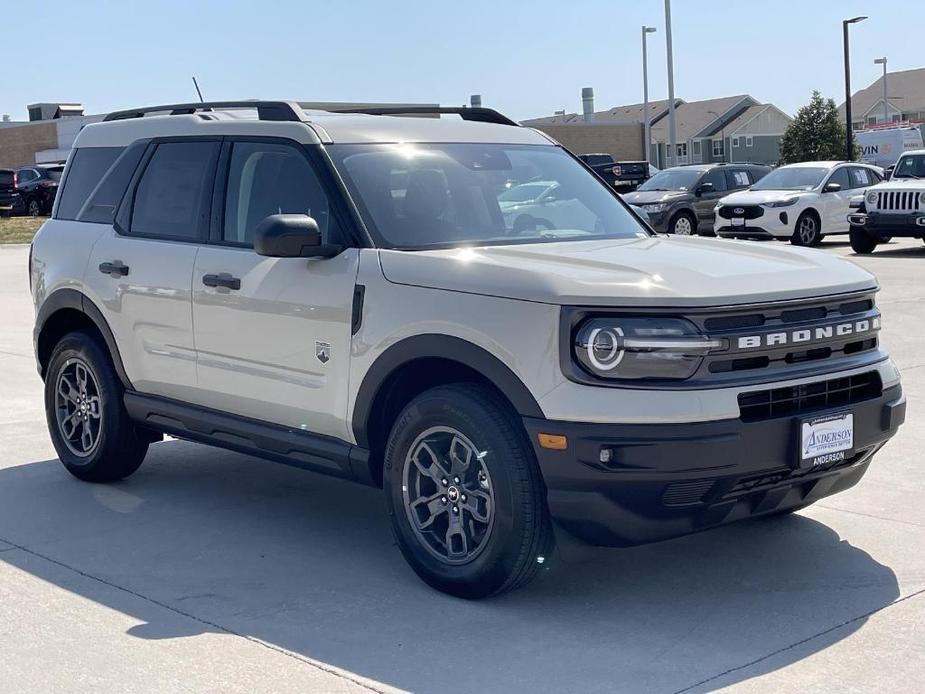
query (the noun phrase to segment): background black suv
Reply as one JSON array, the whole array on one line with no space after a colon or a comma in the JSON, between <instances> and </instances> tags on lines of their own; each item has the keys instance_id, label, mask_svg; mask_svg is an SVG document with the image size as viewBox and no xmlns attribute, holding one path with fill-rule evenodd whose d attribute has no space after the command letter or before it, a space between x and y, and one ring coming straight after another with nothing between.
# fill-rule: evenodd
<instances>
[{"instance_id":1,"label":"background black suv","mask_svg":"<svg viewBox=\"0 0 925 694\"><path fill-rule=\"evenodd\" d=\"M14 211L31 216L36 216L50 214L64 168L63 163L54 165L35 165L23 167L16 170L16 177L15 181L17 196Z\"/></svg>"},{"instance_id":2,"label":"background black suv","mask_svg":"<svg viewBox=\"0 0 925 694\"><path fill-rule=\"evenodd\" d=\"M8 169L0 169L0 216L6 216L10 215L17 199L15 184L15 171Z\"/></svg>"},{"instance_id":3,"label":"background black suv","mask_svg":"<svg viewBox=\"0 0 925 694\"><path fill-rule=\"evenodd\" d=\"M648 214L650 224L656 231L681 235L713 235L714 209L718 200L732 192L748 188L769 172L772 167L753 164L720 163L712 164L679 166L663 170L649 179L633 192L624 196L625 202L642 208Z\"/></svg>"}]
</instances>

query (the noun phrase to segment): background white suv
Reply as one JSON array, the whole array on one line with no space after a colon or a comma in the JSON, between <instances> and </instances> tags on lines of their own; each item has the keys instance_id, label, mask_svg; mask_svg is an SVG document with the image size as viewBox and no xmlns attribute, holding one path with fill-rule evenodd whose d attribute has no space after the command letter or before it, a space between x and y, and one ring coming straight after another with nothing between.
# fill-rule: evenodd
<instances>
[{"instance_id":1,"label":"background white suv","mask_svg":"<svg viewBox=\"0 0 925 694\"><path fill-rule=\"evenodd\" d=\"M790 240L794 245L809 246L819 245L824 235L849 233L847 217L851 197L862 193L870 186L880 182L883 176L877 167L855 163L818 161L793 164L777 168L748 189L722 198L716 208L715 232L721 237L737 238Z\"/></svg>"}]
</instances>

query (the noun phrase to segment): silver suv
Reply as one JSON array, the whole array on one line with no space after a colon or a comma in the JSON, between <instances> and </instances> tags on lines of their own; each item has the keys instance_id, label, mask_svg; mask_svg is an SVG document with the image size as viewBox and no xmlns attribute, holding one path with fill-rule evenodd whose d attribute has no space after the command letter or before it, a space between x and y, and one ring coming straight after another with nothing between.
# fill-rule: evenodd
<instances>
[{"instance_id":1,"label":"silver suv","mask_svg":"<svg viewBox=\"0 0 925 694\"><path fill-rule=\"evenodd\" d=\"M35 345L51 437L64 466L82 481L103 482L127 478L164 434L220 446L383 488L397 544L413 569L430 585L455 595L478 598L522 586L536 574L554 547L554 529L597 544L621 545L662 539L748 517L789 512L855 484L904 419L905 403L896 369L880 343L875 278L852 264L817 251L653 235L607 185L557 143L488 109L373 109L363 113L319 112L288 102L227 102L162 106L113 114L79 133L53 213L33 242L29 274L36 310ZM535 180L555 185L555 215L505 209L506 192Z\"/></svg>"}]
</instances>

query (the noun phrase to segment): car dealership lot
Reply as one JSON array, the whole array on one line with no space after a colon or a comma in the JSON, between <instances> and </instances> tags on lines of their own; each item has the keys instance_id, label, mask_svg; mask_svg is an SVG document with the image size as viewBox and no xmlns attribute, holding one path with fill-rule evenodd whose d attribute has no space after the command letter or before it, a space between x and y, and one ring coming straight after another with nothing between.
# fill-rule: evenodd
<instances>
[{"instance_id":1,"label":"car dealership lot","mask_svg":"<svg viewBox=\"0 0 925 694\"><path fill-rule=\"evenodd\" d=\"M392 688L420 691L703 691L726 687L747 691L907 691L925 688L925 484L921 471L925 439L919 405L925 398L925 330L921 326L925 245L904 239L856 261L880 276L883 335L903 372L909 407L909 422L877 458L860 486L789 518L752 522L646 547L577 552L522 592L474 604L438 594L419 582L392 546L380 491L173 439L153 446L145 465L131 479L113 486L86 485L71 478L57 462L45 429L41 389L31 351L32 312L26 286L26 247L0 247L0 303L4 310L0 347L0 656L6 689L74 691L383 691ZM844 242L824 242L825 252L852 255Z\"/></svg>"}]
</instances>

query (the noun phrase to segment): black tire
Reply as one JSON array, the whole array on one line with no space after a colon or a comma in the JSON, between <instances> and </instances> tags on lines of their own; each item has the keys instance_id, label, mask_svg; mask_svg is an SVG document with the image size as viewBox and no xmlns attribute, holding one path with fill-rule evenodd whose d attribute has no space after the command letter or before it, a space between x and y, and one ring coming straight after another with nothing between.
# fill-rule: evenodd
<instances>
[{"instance_id":1,"label":"black tire","mask_svg":"<svg viewBox=\"0 0 925 694\"><path fill-rule=\"evenodd\" d=\"M61 461L69 472L79 479L90 482L108 482L123 479L135 472L142 463L148 448L148 441L138 433L128 416L123 403L124 390L107 352L91 334L81 331L66 334L53 349L45 379L45 410L51 439ZM80 370L84 369L84 387L80 388Z\"/></svg>"},{"instance_id":2,"label":"black tire","mask_svg":"<svg viewBox=\"0 0 925 694\"><path fill-rule=\"evenodd\" d=\"M671 218L668 228L668 233L681 236L696 236L698 233L698 226L695 218L690 212L680 212Z\"/></svg>"},{"instance_id":3,"label":"black tire","mask_svg":"<svg viewBox=\"0 0 925 694\"><path fill-rule=\"evenodd\" d=\"M396 541L407 562L423 581L439 591L472 600L498 594L521 587L534 578L553 546L553 536L541 476L523 427L505 401L488 387L476 384L456 384L433 388L416 397L395 420L385 453L384 484L388 511ZM452 455L433 457L426 473L411 460L412 454L428 445L439 453L441 437L451 437L483 453L469 457L467 466L451 467ZM476 496L491 497L491 511L479 512L489 521L481 526L467 506L449 501L454 498L466 503L468 492L470 502L480 503ZM451 522L455 521L458 534L468 529L463 552L452 558ZM412 515L422 506L429 515L413 524ZM421 530L421 523L429 523L427 530Z\"/></svg>"},{"instance_id":4,"label":"black tire","mask_svg":"<svg viewBox=\"0 0 925 694\"><path fill-rule=\"evenodd\" d=\"M810 210L806 210L798 217L791 240L792 244L798 246L810 246L814 247L820 245L823 237L820 219L816 213Z\"/></svg>"},{"instance_id":5,"label":"black tire","mask_svg":"<svg viewBox=\"0 0 925 694\"><path fill-rule=\"evenodd\" d=\"M30 198L25 205L25 212L26 216L35 217L41 216L43 211L41 202L36 198Z\"/></svg>"},{"instance_id":6,"label":"black tire","mask_svg":"<svg viewBox=\"0 0 925 694\"><path fill-rule=\"evenodd\" d=\"M849 231L849 239L852 250L858 254L868 254L874 251L878 243L878 239L872 236L861 227L852 226Z\"/></svg>"}]
</instances>

